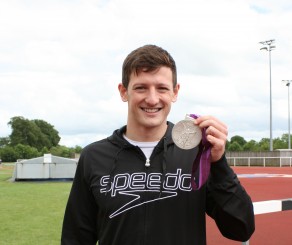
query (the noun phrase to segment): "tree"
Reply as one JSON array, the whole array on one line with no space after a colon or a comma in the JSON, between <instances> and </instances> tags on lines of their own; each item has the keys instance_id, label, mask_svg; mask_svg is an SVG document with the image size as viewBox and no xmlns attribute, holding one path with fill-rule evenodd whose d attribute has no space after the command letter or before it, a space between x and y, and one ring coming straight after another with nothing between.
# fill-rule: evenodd
<instances>
[{"instance_id":1,"label":"tree","mask_svg":"<svg viewBox=\"0 0 292 245\"><path fill-rule=\"evenodd\" d=\"M50 151L52 155L63 157L69 158L73 158L75 154L75 153L73 148L69 148L65 146L59 146L55 147L52 147Z\"/></svg>"},{"instance_id":2,"label":"tree","mask_svg":"<svg viewBox=\"0 0 292 245\"><path fill-rule=\"evenodd\" d=\"M262 138L259 143L260 149L263 151L268 151L270 146L270 139L268 138Z\"/></svg>"},{"instance_id":3,"label":"tree","mask_svg":"<svg viewBox=\"0 0 292 245\"><path fill-rule=\"evenodd\" d=\"M243 147L243 151L251 151L255 152L260 151L260 149L259 142L258 144L255 140L251 140L247 142Z\"/></svg>"},{"instance_id":4,"label":"tree","mask_svg":"<svg viewBox=\"0 0 292 245\"><path fill-rule=\"evenodd\" d=\"M41 151L41 155L47 154L50 153L49 149L47 147L43 147Z\"/></svg>"},{"instance_id":5,"label":"tree","mask_svg":"<svg viewBox=\"0 0 292 245\"><path fill-rule=\"evenodd\" d=\"M81 147L82 146L76 145L74 149L76 154L77 152L78 154L81 153L81 152L83 148Z\"/></svg>"},{"instance_id":6,"label":"tree","mask_svg":"<svg viewBox=\"0 0 292 245\"><path fill-rule=\"evenodd\" d=\"M60 138L58 134L58 131L53 128L55 127L48 123L43 120L32 120L40 129L42 133L49 142L47 146L49 148L51 148L53 146L57 146L60 140ZM50 145L52 146L49 146Z\"/></svg>"},{"instance_id":7,"label":"tree","mask_svg":"<svg viewBox=\"0 0 292 245\"><path fill-rule=\"evenodd\" d=\"M40 131L36 126L35 124L31 124L29 120L22 117L13 117L8 123L9 126L11 126L12 130L10 137L11 142L9 143L13 146L17 146L15 145L20 144L34 146L37 144L37 138L40 133Z\"/></svg>"},{"instance_id":8,"label":"tree","mask_svg":"<svg viewBox=\"0 0 292 245\"><path fill-rule=\"evenodd\" d=\"M228 141L226 141L225 150L228 150L230 145L230 141L226 140Z\"/></svg>"},{"instance_id":9,"label":"tree","mask_svg":"<svg viewBox=\"0 0 292 245\"><path fill-rule=\"evenodd\" d=\"M242 137L237 135L235 136L233 136L230 141L231 144L235 142L236 142L242 147L246 144L246 140Z\"/></svg>"},{"instance_id":10,"label":"tree","mask_svg":"<svg viewBox=\"0 0 292 245\"><path fill-rule=\"evenodd\" d=\"M14 160L21 159L28 159L37 157L41 156L41 155L35 147L31 147L27 145L25 145L19 144L15 146L14 149L16 153L16 159Z\"/></svg>"},{"instance_id":11,"label":"tree","mask_svg":"<svg viewBox=\"0 0 292 245\"><path fill-rule=\"evenodd\" d=\"M40 152L45 146L49 149L54 146L57 146L60 140L58 133L52 125L42 120L29 120L22 117L14 117L7 123L12 127L12 132L10 136L10 145L15 146L19 144L26 145L37 148Z\"/></svg>"},{"instance_id":12,"label":"tree","mask_svg":"<svg viewBox=\"0 0 292 245\"><path fill-rule=\"evenodd\" d=\"M242 151L242 147L239 143L235 141L236 142L230 143L228 150L231 151Z\"/></svg>"},{"instance_id":13,"label":"tree","mask_svg":"<svg viewBox=\"0 0 292 245\"><path fill-rule=\"evenodd\" d=\"M13 147L9 146L5 146L4 148L0 148L0 155L3 162L15 162L17 159L17 154Z\"/></svg>"},{"instance_id":14,"label":"tree","mask_svg":"<svg viewBox=\"0 0 292 245\"><path fill-rule=\"evenodd\" d=\"M9 145L10 141L10 138L8 137L0 137L0 148L5 146Z\"/></svg>"},{"instance_id":15,"label":"tree","mask_svg":"<svg viewBox=\"0 0 292 245\"><path fill-rule=\"evenodd\" d=\"M283 134L281 138L282 139L276 138L274 141L275 149L288 149L288 143L289 135L287 134ZM291 137L290 135L290 142L292 142Z\"/></svg>"},{"instance_id":16,"label":"tree","mask_svg":"<svg viewBox=\"0 0 292 245\"><path fill-rule=\"evenodd\" d=\"M289 147L287 147L288 145L288 138L287 136L285 140L283 140L283 135L281 139L279 138L275 138L273 141L274 149L285 149Z\"/></svg>"}]
</instances>

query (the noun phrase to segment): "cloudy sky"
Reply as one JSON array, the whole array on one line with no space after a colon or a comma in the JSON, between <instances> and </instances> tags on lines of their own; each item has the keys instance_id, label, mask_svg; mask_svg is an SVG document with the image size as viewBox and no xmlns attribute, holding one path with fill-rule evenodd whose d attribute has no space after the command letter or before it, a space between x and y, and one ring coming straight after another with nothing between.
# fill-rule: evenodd
<instances>
[{"instance_id":1,"label":"cloudy sky","mask_svg":"<svg viewBox=\"0 0 292 245\"><path fill-rule=\"evenodd\" d=\"M8 136L12 131L7 124L13 116L21 116L28 119L42 119L52 124L61 136L60 144L68 146L85 145L108 135L115 129L126 123L127 105L120 100L117 87L121 79L121 66L126 55L134 49L145 44L155 44L168 50L176 61L178 69L178 78L181 88L178 100L174 105L168 120L176 122L184 118L185 113L194 113L202 115L215 115L229 126L229 139L235 135L243 136L246 140L268 138L270 133L270 99L269 52L261 49L260 41L275 39L276 49L271 52L272 76L272 93L273 137L281 137L288 129L288 88L281 80L292 79L292 2L287 0L130 0L52 0L48 1L32 0L0 0L0 137Z\"/></svg>"}]
</instances>

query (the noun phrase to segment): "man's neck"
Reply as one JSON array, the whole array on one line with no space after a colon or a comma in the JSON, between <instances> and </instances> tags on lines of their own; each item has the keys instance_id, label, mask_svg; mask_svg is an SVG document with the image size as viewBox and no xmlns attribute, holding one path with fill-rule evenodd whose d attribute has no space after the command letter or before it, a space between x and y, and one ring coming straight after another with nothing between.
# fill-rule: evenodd
<instances>
[{"instance_id":1,"label":"man's neck","mask_svg":"<svg viewBox=\"0 0 292 245\"><path fill-rule=\"evenodd\" d=\"M157 127L153 128L149 127L150 128L145 128L143 127L139 128L131 127L131 125L127 125L127 129L125 133L126 137L130 139L135 141L146 142L150 142L159 141L164 135L167 129L167 124L164 125L158 128Z\"/></svg>"}]
</instances>

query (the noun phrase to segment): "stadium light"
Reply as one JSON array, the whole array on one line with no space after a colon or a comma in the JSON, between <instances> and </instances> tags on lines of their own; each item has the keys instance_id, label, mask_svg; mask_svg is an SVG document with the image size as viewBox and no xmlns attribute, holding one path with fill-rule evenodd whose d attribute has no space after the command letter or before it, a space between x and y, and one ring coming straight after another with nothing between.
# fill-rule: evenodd
<instances>
[{"instance_id":1,"label":"stadium light","mask_svg":"<svg viewBox=\"0 0 292 245\"><path fill-rule=\"evenodd\" d=\"M271 72L271 51L277 47L272 45L275 41L275 39L272 39L270 40L259 42L261 44L265 46L260 49L260 50L264 50L269 51L269 64L270 82L270 151L273 151L273 145L272 128L272 89Z\"/></svg>"}]
</instances>

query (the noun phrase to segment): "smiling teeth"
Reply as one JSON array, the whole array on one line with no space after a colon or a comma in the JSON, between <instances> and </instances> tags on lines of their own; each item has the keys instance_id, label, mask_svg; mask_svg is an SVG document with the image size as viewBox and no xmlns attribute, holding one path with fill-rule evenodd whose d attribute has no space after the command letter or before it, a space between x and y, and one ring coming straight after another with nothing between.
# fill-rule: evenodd
<instances>
[{"instance_id":1,"label":"smiling teeth","mask_svg":"<svg viewBox=\"0 0 292 245\"><path fill-rule=\"evenodd\" d=\"M154 109L144 108L144 111L151 113L153 113L159 111L159 109Z\"/></svg>"}]
</instances>

